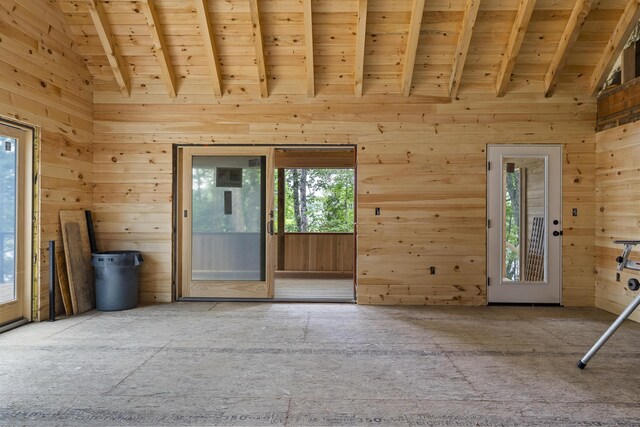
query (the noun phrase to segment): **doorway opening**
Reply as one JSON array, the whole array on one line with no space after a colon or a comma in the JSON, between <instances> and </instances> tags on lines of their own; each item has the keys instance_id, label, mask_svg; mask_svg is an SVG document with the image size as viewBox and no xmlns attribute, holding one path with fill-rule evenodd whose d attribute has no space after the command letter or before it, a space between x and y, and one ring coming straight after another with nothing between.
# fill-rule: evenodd
<instances>
[{"instance_id":1,"label":"doorway opening","mask_svg":"<svg viewBox=\"0 0 640 427\"><path fill-rule=\"evenodd\" d=\"M179 300L221 300L355 302L356 216L356 154L354 146L290 147L254 146L179 146L175 147L176 171L174 183L175 205L175 297Z\"/></svg>"},{"instance_id":2,"label":"doorway opening","mask_svg":"<svg viewBox=\"0 0 640 427\"><path fill-rule=\"evenodd\" d=\"M276 194L277 266L275 276L275 298L279 300L350 302L355 300L354 276L355 272L355 193L355 156L353 148L278 148L275 153L276 179Z\"/></svg>"}]
</instances>

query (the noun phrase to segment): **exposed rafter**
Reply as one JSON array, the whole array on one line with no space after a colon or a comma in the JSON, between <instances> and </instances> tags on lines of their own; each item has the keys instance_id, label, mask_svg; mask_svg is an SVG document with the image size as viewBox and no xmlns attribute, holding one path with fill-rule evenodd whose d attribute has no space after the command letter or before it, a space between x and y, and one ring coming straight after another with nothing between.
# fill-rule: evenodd
<instances>
[{"instance_id":1,"label":"exposed rafter","mask_svg":"<svg viewBox=\"0 0 640 427\"><path fill-rule=\"evenodd\" d=\"M87 0L90 15L96 29L98 36L106 54L107 58L120 90L123 96L130 97L130 82L126 68L112 32L110 23L107 16L104 6L100 0Z\"/></svg>"},{"instance_id":2,"label":"exposed rafter","mask_svg":"<svg viewBox=\"0 0 640 427\"><path fill-rule=\"evenodd\" d=\"M160 24L153 0L142 0L140 4L150 30L150 34L153 44L157 60L161 69L162 78L166 85L169 96L172 98L176 98L176 81L174 72L171 63L163 33Z\"/></svg>"},{"instance_id":3,"label":"exposed rafter","mask_svg":"<svg viewBox=\"0 0 640 427\"><path fill-rule=\"evenodd\" d=\"M363 90L364 68L364 58L366 35L366 25L368 6L368 0L359 0L357 21L356 44L355 69L354 86L354 92L356 97L361 97Z\"/></svg>"},{"instance_id":4,"label":"exposed rafter","mask_svg":"<svg viewBox=\"0 0 640 427\"><path fill-rule=\"evenodd\" d=\"M253 36L256 54L256 63L258 70L261 97L265 98L268 97L268 85L266 69L266 63L265 59L261 24L258 0L249 0L250 11L253 29Z\"/></svg>"},{"instance_id":5,"label":"exposed rafter","mask_svg":"<svg viewBox=\"0 0 640 427\"><path fill-rule=\"evenodd\" d=\"M208 0L194 0L196 8L198 20L204 42L205 49L212 77L214 93L218 97L222 96L222 80L216 45L207 6Z\"/></svg>"},{"instance_id":6,"label":"exposed rafter","mask_svg":"<svg viewBox=\"0 0 640 427\"><path fill-rule=\"evenodd\" d=\"M616 61L623 49L625 44L629 38L631 33L637 24L640 17L640 0L629 0L626 7L611 36L602 55L595 68L590 80L590 93L595 96L601 88L615 64Z\"/></svg>"},{"instance_id":7,"label":"exposed rafter","mask_svg":"<svg viewBox=\"0 0 640 427\"><path fill-rule=\"evenodd\" d=\"M412 10L406 50L402 76L402 92L403 96L409 96L411 87L416 56L422 21L424 10L425 0L414 0Z\"/></svg>"},{"instance_id":8,"label":"exposed rafter","mask_svg":"<svg viewBox=\"0 0 640 427\"><path fill-rule=\"evenodd\" d=\"M449 97L456 97L460 85L460 81L464 68L474 28L480 4L480 0L467 0L463 19L454 59L449 86Z\"/></svg>"},{"instance_id":9,"label":"exposed rafter","mask_svg":"<svg viewBox=\"0 0 640 427\"><path fill-rule=\"evenodd\" d=\"M545 96L551 96L556 85L558 77L561 73L566 63L568 54L577 40L586 19L592 7L593 0L578 0L573 9L560 41L559 45L555 52L550 65L546 73L544 81L544 86Z\"/></svg>"},{"instance_id":10,"label":"exposed rafter","mask_svg":"<svg viewBox=\"0 0 640 427\"><path fill-rule=\"evenodd\" d=\"M514 67L532 15L537 0L521 0L512 29L504 56L498 73L496 87L497 96L501 97L505 94Z\"/></svg>"},{"instance_id":11,"label":"exposed rafter","mask_svg":"<svg viewBox=\"0 0 640 427\"><path fill-rule=\"evenodd\" d=\"M308 97L314 97L315 95L314 59L313 37L312 20L312 0L303 0L304 12L304 25L305 37L306 59L307 92Z\"/></svg>"}]
</instances>

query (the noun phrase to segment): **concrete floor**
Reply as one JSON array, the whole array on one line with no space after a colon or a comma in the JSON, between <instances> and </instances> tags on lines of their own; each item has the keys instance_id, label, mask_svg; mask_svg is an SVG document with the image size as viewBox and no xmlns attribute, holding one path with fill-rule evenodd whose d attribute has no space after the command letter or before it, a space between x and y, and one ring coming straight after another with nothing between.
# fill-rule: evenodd
<instances>
[{"instance_id":1,"label":"concrete floor","mask_svg":"<svg viewBox=\"0 0 640 427\"><path fill-rule=\"evenodd\" d=\"M69 319L30 325L0 335L0 425L17 425L379 425L408 426L429 425L482 426L495 425L640 425L640 324L626 323L583 372L574 365L615 317L596 309L497 307L466 308L456 307L407 308L317 304L178 303L111 313L93 312Z\"/></svg>"}]
</instances>

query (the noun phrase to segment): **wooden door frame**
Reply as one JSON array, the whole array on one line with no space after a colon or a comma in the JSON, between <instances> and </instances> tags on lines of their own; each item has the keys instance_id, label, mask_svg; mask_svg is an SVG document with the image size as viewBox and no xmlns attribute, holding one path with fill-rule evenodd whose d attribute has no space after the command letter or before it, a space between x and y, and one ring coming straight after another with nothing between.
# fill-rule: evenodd
<instances>
[{"instance_id":1,"label":"wooden door frame","mask_svg":"<svg viewBox=\"0 0 640 427\"><path fill-rule=\"evenodd\" d=\"M182 161L181 154L184 147L197 147L216 148L233 147L237 148L248 147L260 147L276 149L291 148L349 148L353 150L354 156L354 242L354 260L353 287L354 303L357 297L357 280L358 252L357 231L358 195L357 191L358 157L358 144L347 143L349 144L288 144L284 145L270 144L222 144L218 145L198 144L172 144L173 153L172 184L173 191L172 196L172 288L171 297L172 302L185 299L179 297L179 284L181 276L180 241L179 237L181 232L180 226L181 222L179 217L180 209L180 192L181 186L179 170ZM272 298L207 298L207 300L214 301L268 302L279 302ZM273 198L274 189L272 181L271 186L271 193Z\"/></svg>"},{"instance_id":2,"label":"wooden door frame","mask_svg":"<svg viewBox=\"0 0 640 427\"><path fill-rule=\"evenodd\" d=\"M17 187L16 198L16 243L15 278L17 299L15 303L10 303L0 310L0 314L8 314L13 318L0 320L0 325L5 329L35 320L37 311L37 274L39 270L37 260L34 256L34 248L39 246L39 237L36 231L39 223L36 210L37 202L37 178L37 138L39 134L37 128L0 117L0 124L4 129L0 133L10 137L17 138L20 142L17 147L16 182Z\"/></svg>"}]
</instances>

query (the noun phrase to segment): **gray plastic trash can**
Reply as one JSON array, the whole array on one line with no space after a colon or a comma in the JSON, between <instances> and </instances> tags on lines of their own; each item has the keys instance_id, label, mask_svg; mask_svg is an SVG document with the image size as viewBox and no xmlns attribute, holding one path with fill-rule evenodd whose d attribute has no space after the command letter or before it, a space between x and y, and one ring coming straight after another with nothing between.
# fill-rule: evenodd
<instances>
[{"instance_id":1,"label":"gray plastic trash can","mask_svg":"<svg viewBox=\"0 0 640 427\"><path fill-rule=\"evenodd\" d=\"M96 309L103 311L113 311L130 309L136 307L138 300L139 274L139 267L143 263L143 259L139 251L100 251L92 254L92 264L94 268L96 303Z\"/></svg>"}]
</instances>

